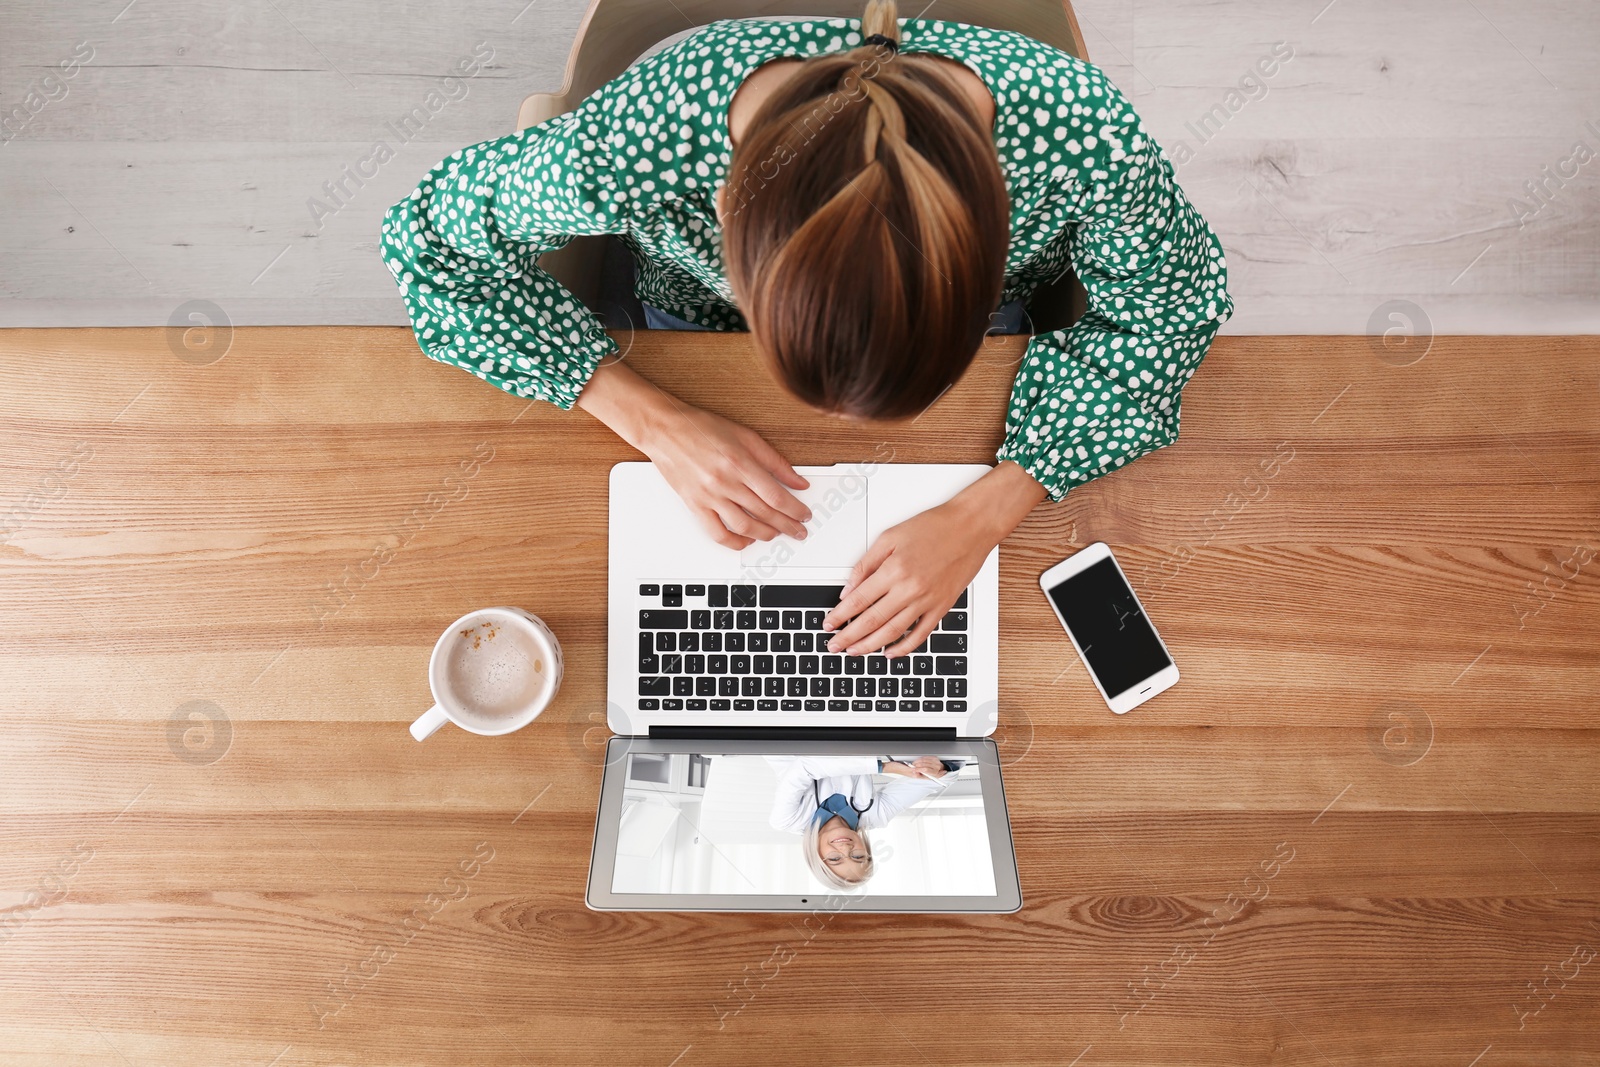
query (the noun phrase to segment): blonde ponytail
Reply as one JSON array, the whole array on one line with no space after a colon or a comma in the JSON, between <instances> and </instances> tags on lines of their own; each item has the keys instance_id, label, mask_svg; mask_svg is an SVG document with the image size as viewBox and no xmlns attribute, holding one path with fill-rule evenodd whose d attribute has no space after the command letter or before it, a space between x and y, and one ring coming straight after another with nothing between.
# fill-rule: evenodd
<instances>
[{"instance_id":1,"label":"blonde ponytail","mask_svg":"<svg viewBox=\"0 0 1600 1067\"><path fill-rule=\"evenodd\" d=\"M870 0L862 19L862 38L869 38L875 35L881 35L898 44L900 40L900 31L895 0Z\"/></svg>"}]
</instances>

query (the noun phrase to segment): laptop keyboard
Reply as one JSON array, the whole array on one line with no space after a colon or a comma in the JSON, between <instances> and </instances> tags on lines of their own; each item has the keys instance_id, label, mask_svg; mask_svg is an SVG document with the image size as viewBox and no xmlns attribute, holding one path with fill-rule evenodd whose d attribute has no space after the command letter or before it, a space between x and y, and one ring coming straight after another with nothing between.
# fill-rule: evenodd
<instances>
[{"instance_id":1,"label":"laptop keyboard","mask_svg":"<svg viewBox=\"0 0 1600 1067\"><path fill-rule=\"evenodd\" d=\"M847 656L826 651L833 634L821 628L827 610L838 604L842 585L666 584L639 586L638 709L650 711L775 712L869 712L966 713L968 596L965 591L937 628L914 652L892 660L881 654Z\"/></svg>"}]
</instances>

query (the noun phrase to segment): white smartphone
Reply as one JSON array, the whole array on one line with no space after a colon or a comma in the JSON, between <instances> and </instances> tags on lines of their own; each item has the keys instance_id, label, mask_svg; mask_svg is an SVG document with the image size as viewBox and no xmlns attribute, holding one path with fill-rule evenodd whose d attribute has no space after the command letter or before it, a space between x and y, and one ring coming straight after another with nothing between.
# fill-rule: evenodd
<instances>
[{"instance_id":1,"label":"white smartphone","mask_svg":"<svg viewBox=\"0 0 1600 1067\"><path fill-rule=\"evenodd\" d=\"M1040 585L1111 712L1123 714L1177 684L1178 669L1106 543L1094 543L1041 575Z\"/></svg>"}]
</instances>

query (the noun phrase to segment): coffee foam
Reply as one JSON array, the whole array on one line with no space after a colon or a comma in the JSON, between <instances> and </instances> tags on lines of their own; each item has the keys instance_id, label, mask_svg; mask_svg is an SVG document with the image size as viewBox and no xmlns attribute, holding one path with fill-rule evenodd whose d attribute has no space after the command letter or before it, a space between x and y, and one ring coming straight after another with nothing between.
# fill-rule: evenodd
<instances>
[{"instance_id":1,"label":"coffee foam","mask_svg":"<svg viewBox=\"0 0 1600 1067\"><path fill-rule=\"evenodd\" d=\"M549 684L550 665L545 650L525 628L497 619L490 619L457 628L453 633L444 658L441 680L453 714L470 724L489 731L505 728L507 720L520 717L543 698Z\"/></svg>"}]
</instances>

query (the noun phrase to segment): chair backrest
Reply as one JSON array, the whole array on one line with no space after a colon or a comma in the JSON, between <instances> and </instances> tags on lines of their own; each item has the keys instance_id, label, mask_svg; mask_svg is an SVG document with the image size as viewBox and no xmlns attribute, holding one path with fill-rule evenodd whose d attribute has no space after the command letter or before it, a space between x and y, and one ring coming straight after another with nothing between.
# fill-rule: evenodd
<instances>
[{"instance_id":1,"label":"chair backrest","mask_svg":"<svg viewBox=\"0 0 1600 1067\"><path fill-rule=\"evenodd\" d=\"M724 19L793 15L859 18L865 7L865 0L596 0L591 0L570 54L563 86L556 93L530 95L519 114L519 130L566 112L626 70L630 64L652 46L675 33ZM1069 0L934 0L922 16L1018 32L1087 60L1086 48ZM921 6L920 0L905 5L902 15L911 15Z\"/></svg>"}]
</instances>

